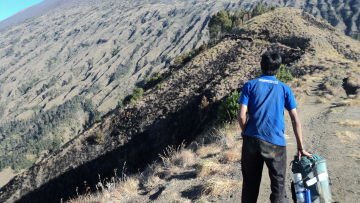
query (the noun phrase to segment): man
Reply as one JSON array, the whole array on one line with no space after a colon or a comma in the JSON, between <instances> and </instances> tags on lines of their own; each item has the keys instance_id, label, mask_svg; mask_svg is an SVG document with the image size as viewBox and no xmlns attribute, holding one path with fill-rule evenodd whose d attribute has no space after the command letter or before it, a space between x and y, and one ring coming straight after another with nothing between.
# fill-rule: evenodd
<instances>
[{"instance_id":1,"label":"man","mask_svg":"<svg viewBox=\"0 0 360 203\"><path fill-rule=\"evenodd\" d=\"M248 81L243 87L241 95L239 99L240 108L238 116L243 138L242 159L241 163L243 176L242 203L255 203L258 196L264 162L267 165L271 182L271 190L270 201L276 203L287 202L285 188L286 166L286 142L284 134L284 108L288 111L292 121L293 128L297 143L298 156L311 156L303 147L301 124L297 113L295 97L289 87L275 78L282 62L282 58L278 52L268 51L262 55L261 64L261 68L263 75L253 80Z\"/></svg>"}]
</instances>

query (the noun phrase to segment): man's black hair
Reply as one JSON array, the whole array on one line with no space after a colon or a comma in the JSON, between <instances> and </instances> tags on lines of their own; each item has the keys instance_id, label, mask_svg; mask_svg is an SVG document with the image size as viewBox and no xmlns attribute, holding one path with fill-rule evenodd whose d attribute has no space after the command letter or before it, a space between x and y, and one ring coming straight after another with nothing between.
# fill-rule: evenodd
<instances>
[{"instance_id":1,"label":"man's black hair","mask_svg":"<svg viewBox=\"0 0 360 203\"><path fill-rule=\"evenodd\" d=\"M261 62L261 69L264 75L276 75L280 66L282 63L282 58L279 52L277 51L267 51L262 55Z\"/></svg>"}]
</instances>

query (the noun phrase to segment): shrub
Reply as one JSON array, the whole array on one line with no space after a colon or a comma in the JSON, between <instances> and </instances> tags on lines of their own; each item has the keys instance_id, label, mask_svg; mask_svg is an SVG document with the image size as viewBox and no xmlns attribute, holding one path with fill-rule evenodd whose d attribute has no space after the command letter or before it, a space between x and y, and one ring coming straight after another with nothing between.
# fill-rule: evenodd
<instances>
[{"instance_id":1,"label":"shrub","mask_svg":"<svg viewBox=\"0 0 360 203\"><path fill-rule=\"evenodd\" d=\"M163 75L159 74L161 73L156 73L151 76L151 77L144 80L137 84L137 86L142 88L146 90L150 89L154 87L160 83L163 79Z\"/></svg>"},{"instance_id":2,"label":"shrub","mask_svg":"<svg viewBox=\"0 0 360 203\"><path fill-rule=\"evenodd\" d=\"M49 69L51 69L53 66L54 65L58 62L57 59L58 58L53 57L49 59L46 61L46 67Z\"/></svg>"},{"instance_id":3,"label":"shrub","mask_svg":"<svg viewBox=\"0 0 360 203\"><path fill-rule=\"evenodd\" d=\"M238 9L240 10L235 11L233 15L231 17L232 23L232 27L237 27L243 24L246 19L245 20L245 15L248 15L249 13L243 9Z\"/></svg>"},{"instance_id":4,"label":"shrub","mask_svg":"<svg viewBox=\"0 0 360 203\"><path fill-rule=\"evenodd\" d=\"M113 57L117 55L120 51L119 47L115 47L117 48L113 48L111 52L111 56Z\"/></svg>"},{"instance_id":5,"label":"shrub","mask_svg":"<svg viewBox=\"0 0 360 203\"><path fill-rule=\"evenodd\" d=\"M231 31L233 23L231 17L230 13L228 11L222 10L224 11L220 11L210 19L209 24L210 39L218 39L222 33L223 33Z\"/></svg>"},{"instance_id":6,"label":"shrub","mask_svg":"<svg viewBox=\"0 0 360 203\"><path fill-rule=\"evenodd\" d=\"M274 9L274 7L270 7L262 3L259 3L253 8L252 13L252 17L254 17L260 15L261 15Z\"/></svg>"},{"instance_id":7,"label":"shrub","mask_svg":"<svg viewBox=\"0 0 360 203\"><path fill-rule=\"evenodd\" d=\"M174 61L174 65L177 66L181 66L192 60L196 55L200 53L200 50L199 49L195 49L195 50L190 51L180 55L176 57L175 57Z\"/></svg>"},{"instance_id":8,"label":"shrub","mask_svg":"<svg viewBox=\"0 0 360 203\"><path fill-rule=\"evenodd\" d=\"M293 80L293 77L290 71L287 67L287 66L282 64L280 67L280 68L276 76L278 80L279 80L285 83L289 82Z\"/></svg>"},{"instance_id":9,"label":"shrub","mask_svg":"<svg viewBox=\"0 0 360 203\"><path fill-rule=\"evenodd\" d=\"M124 105L131 104L142 98L144 91L144 89L142 88L135 88L133 91L133 93L124 98L123 103Z\"/></svg>"},{"instance_id":10,"label":"shrub","mask_svg":"<svg viewBox=\"0 0 360 203\"><path fill-rule=\"evenodd\" d=\"M324 81L325 85L326 83L330 85L332 87L341 87L343 85L343 81L342 77L338 75L333 75L332 73L332 75L324 77Z\"/></svg>"},{"instance_id":11,"label":"shrub","mask_svg":"<svg viewBox=\"0 0 360 203\"><path fill-rule=\"evenodd\" d=\"M240 95L238 91L234 91L220 104L219 111L218 113L220 122L233 121L237 118L238 108L238 100Z\"/></svg>"},{"instance_id":12,"label":"shrub","mask_svg":"<svg viewBox=\"0 0 360 203\"><path fill-rule=\"evenodd\" d=\"M251 11L247 11L243 9L240 9L236 11L231 13L231 12L224 10L223 10L212 16L210 20L208 25L210 36L211 41L216 41L221 38L224 34L227 34L232 32L233 28L240 26L246 21L253 17L257 16L272 10L274 9L274 7L270 7L262 3L258 3Z\"/></svg>"},{"instance_id":13,"label":"shrub","mask_svg":"<svg viewBox=\"0 0 360 203\"><path fill-rule=\"evenodd\" d=\"M104 144L105 142L105 137L103 133L101 132L97 132L97 134L96 132L93 138L95 143L96 142L98 144Z\"/></svg>"}]
</instances>

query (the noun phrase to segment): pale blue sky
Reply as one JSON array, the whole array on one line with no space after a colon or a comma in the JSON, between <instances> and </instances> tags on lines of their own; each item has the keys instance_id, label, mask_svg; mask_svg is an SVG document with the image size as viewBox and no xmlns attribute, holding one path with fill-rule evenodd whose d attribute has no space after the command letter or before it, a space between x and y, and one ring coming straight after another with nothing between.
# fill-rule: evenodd
<instances>
[{"instance_id":1,"label":"pale blue sky","mask_svg":"<svg viewBox=\"0 0 360 203\"><path fill-rule=\"evenodd\" d=\"M36 4L40 3L43 0L0 0L0 21L1 21L17 13L22 10Z\"/></svg>"}]
</instances>

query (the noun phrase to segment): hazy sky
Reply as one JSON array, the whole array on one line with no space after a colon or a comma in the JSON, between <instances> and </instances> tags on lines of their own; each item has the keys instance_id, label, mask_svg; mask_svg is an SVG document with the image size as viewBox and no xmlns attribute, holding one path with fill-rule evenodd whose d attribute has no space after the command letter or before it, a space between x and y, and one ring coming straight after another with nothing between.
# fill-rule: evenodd
<instances>
[{"instance_id":1,"label":"hazy sky","mask_svg":"<svg viewBox=\"0 0 360 203\"><path fill-rule=\"evenodd\" d=\"M41 2L43 0L0 0L0 21L1 21L15 14L24 9Z\"/></svg>"}]
</instances>

